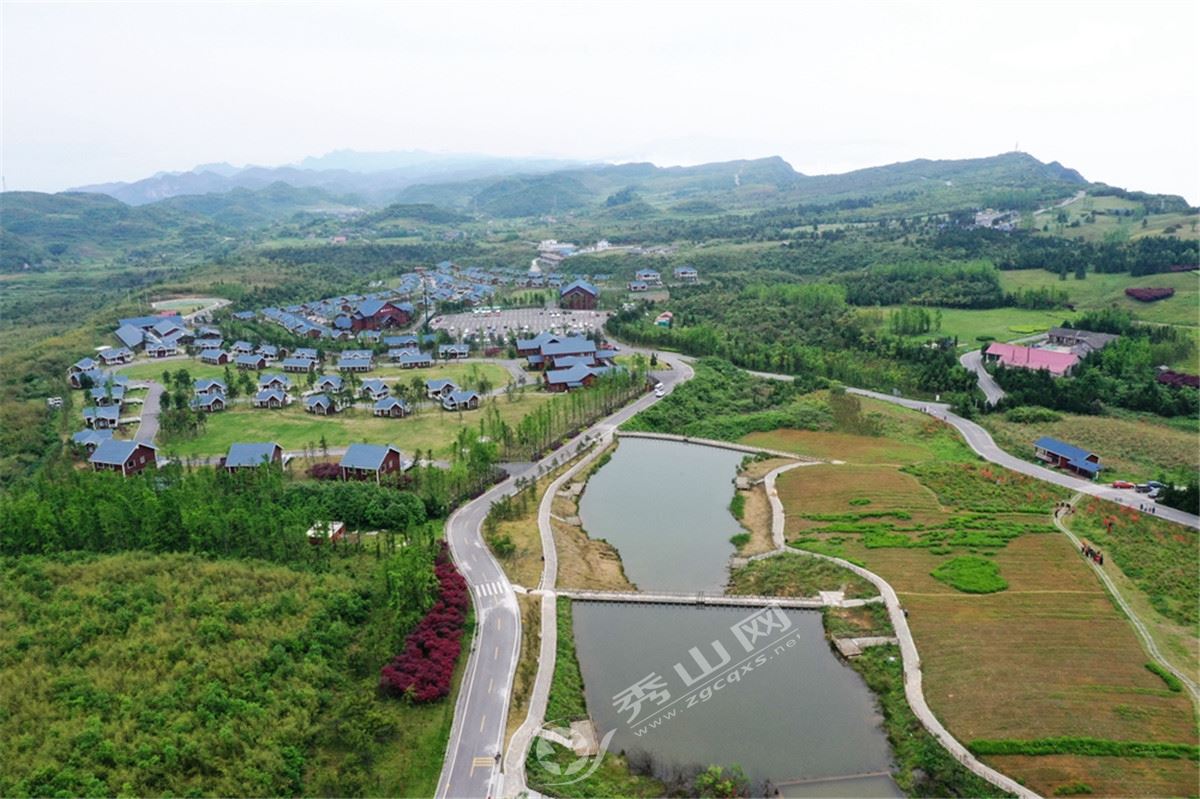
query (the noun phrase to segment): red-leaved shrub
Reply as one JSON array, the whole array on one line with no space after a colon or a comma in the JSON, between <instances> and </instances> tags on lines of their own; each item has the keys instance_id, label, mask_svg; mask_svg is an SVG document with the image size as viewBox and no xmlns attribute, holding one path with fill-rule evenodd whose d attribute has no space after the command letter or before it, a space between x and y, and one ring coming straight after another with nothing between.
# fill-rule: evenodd
<instances>
[{"instance_id":1,"label":"red-leaved shrub","mask_svg":"<svg viewBox=\"0 0 1200 799\"><path fill-rule=\"evenodd\" d=\"M316 479L329 480L338 479L340 476L340 468L337 463L327 462L320 462L314 464L308 468L307 473L309 477Z\"/></svg>"},{"instance_id":2,"label":"red-leaved shrub","mask_svg":"<svg viewBox=\"0 0 1200 799\"><path fill-rule=\"evenodd\" d=\"M381 670L380 689L386 694L407 697L418 704L440 700L449 694L453 672L461 650L461 640L470 600L466 583L453 564L444 543L436 561L435 571L439 584L439 597L431 609L406 638L404 650Z\"/></svg>"},{"instance_id":3,"label":"red-leaved shrub","mask_svg":"<svg viewBox=\"0 0 1200 799\"><path fill-rule=\"evenodd\" d=\"M1125 289L1125 294L1131 298L1143 302L1150 302L1172 297L1175 292L1175 288L1147 288L1129 288Z\"/></svg>"}]
</instances>

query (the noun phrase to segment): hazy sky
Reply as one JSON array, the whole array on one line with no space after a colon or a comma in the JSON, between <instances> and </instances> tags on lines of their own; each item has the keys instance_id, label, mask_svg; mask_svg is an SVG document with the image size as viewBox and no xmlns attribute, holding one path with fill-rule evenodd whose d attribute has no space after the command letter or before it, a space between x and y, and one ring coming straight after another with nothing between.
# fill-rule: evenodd
<instances>
[{"instance_id":1,"label":"hazy sky","mask_svg":"<svg viewBox=\"0 0 1200 799\"><path fill-rule=\"evenodd\" d=\"M953 158L989 155L1019 147L1044 161L1058 160L1096 181L1200 199L1200 4L1135 2L769 3L487 3L24 3L2 0L2 170L9 189L55 190L91 182L134 179L214 161L275 165L338 149L408 149L684 163L779 154L804 173L833 172L921 157Z\"/></svg>"}]
</instances>

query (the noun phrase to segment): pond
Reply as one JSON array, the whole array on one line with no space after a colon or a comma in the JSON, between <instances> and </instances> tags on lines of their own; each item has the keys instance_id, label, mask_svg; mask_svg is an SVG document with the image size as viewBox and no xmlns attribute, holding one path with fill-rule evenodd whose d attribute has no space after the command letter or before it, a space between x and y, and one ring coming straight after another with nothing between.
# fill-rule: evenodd
<instances>
[{"instance_id":1,"label":"pond","mask_svg":"<svg viewBox=\"0 0 1200 799\"><path fill-rule=\"evenodd\" d=\"M732 483L744 453L700 445L648 439L623 438L610 461L589 479L579 507L581 521L590 537L604 539L618 550L627 576L641 591L723 592L727 579L729 557L736 551L728 539L743 530L727 509L734 492Z\"/></svg>"},{"instance_id":2,"label":"pond","mask_svg":"<svg viewBox=\"0 0 1200 799\"><path fill-rule=\"evenodd\" d=\"M821 613L814 611L575 602L574 631L588 707L601 739L612 730L608 749L650 758L660 776L695 766L738 764L757 787L768 781L786 796L902 796L887 773L892 759L873 696L859 675L833 655L824 637ZM637 696L651 695L639 704Z\"/></svg>"}]
</instances>

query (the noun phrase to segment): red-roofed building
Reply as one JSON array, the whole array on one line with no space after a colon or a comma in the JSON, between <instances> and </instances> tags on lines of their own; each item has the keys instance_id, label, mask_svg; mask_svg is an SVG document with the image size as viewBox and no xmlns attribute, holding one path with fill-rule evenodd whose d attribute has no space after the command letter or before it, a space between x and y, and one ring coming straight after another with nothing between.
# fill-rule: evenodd
<instances>
[{"instance_id":1,"label":"red-roofed building","mask_svg":"<svg viewBox=\"0 0 1200 799\"><path fill-rule=\"evenodd\" d=\"M1056 377L1068 375L1079 362L1078 356L1073 353L1067 353L996 342L992 342L985 352L986 361L999 363L1009 368L1019 368L1037 370L1046 370Z\"/></svg>"}]
</instances>

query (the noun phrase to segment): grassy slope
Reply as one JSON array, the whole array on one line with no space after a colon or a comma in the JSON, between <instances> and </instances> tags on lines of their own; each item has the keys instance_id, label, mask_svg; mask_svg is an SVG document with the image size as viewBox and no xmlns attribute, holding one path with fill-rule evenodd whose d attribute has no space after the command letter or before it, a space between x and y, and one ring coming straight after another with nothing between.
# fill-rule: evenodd
<instances>
[{"instance_id":1,"label":"grassy slope","mask_svg":"<svg viewBox=\"0 0 1200 799\"><path fill-rule=\"evenodd\" d=\"M1102 274L1090 273L1081 281L1071 278L1061 280L1055 275L1043 270L1001 271L1001 284L1006 292L1022 289L1048 287L1065 290L1071 302L1081 311L1114 306L1131 311L1138 317L1146 321L1189 326L1200 324L1197 308L1200 301L1200 276L1195 273L1174 273L1132 277L1125 273ZM1152 303L1142 303L1124 296L1124 290L1131 287L1169 287L1177 289L1173 298Z\"/></svg>"},{"instance_id":2,"label":"grassy slope","mask_svg":"<svg viewBox=\"0 0 1200 799\"><path fill-rule=\"evenodd\" d=\"M0 794L131 795L187 794L255 796L289 794L429 795L435 786L453 708L453 700L418 708L376 697L375 686L383 641L374 607L360 629L346 629L351 645L310 648L314 624L336 638L340 623L318 622L318 615L341 595L369 593L376 560L365 556L339 560L330 574L318 575L257 562L208 561L191 556L133 553L103 557L8 560L0 578L5 588L0 605L0 683L8 700L0 725Z\"/></svg>"}]
</instances>

